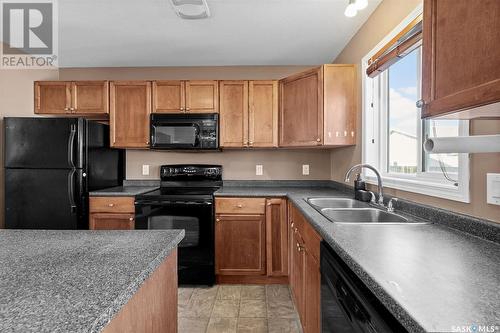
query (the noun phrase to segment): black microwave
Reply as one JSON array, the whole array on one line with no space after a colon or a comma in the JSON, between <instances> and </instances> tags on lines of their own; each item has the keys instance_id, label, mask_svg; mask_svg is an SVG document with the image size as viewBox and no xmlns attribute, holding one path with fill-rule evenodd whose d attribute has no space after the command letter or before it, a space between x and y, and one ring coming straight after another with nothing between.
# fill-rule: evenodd
<instances>
[{"instance_id":1,"label":"black microwave","mask_svg":"<svg viewBox=\"0 0 500 333\"><path fill-rule=\"evenodd\" d=\"M184 113L180 114L151 114L150 123L150 148L172 150L176 149L183 150L215 150L219 148L218 133L218 114L189 114Z\"/></svg>"}]
</instances>

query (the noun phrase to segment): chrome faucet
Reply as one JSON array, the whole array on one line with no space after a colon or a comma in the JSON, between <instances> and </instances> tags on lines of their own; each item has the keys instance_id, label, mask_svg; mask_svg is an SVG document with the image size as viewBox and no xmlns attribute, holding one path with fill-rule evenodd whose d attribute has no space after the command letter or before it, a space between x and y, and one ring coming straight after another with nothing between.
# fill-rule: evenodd
<instances>
[{"instance_id":1,"label":"chrome faucet","mask_svg":"<svg viewBox=\"0 0 500 333\"><path fill-rule=\"evenodd\" d=\"M349 182L352 171L358 168L367 168L371 170L376 174L378 181L378 205L384 207L383 188L383 184L381 176L377 169L372 166L368 164L357 164L353 166L346 172L344 182Z\"/></svg>"}]
</instances>

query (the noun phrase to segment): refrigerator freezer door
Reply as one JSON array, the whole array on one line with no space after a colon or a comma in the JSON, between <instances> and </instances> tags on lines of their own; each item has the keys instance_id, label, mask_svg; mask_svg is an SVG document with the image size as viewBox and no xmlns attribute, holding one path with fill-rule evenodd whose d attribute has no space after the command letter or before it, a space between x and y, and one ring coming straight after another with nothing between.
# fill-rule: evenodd
<instances>
[{"instance_id":1,"label":"refrigerator freezer door","mask_svg":"<svg viewBox=\"0 0 500 333\"><path fill-rule=\"evenodd\" d=\"M78 180L81 175L81 170L76 169L70 170L24 169L5 169L5 228L34 229L77 229L79 220L78 215L80 202L79 195Z\"/></svg>"},{"instance_id":2,"label":"refrigerator freezer door","mask_svg":"<svg viewBox=\"0 0 500 333\"><path fill-rule=\"evenodd\" d=\"M50 169L60 169L83 168L83 148L85 119L79 118L4 118L5 130L5 168L27 168Z\"/></svg>"},{"instance_id":3,"label":"refrigerator freezer door","mask_svg":"<svg viewBox=\"0 0 500 333\"><path fill-rule=\"evenodd\" d=\"M87 176L87 182L88 186L85 190L92 191L102 189L108 187L120 186L124 177L124 151L120 149L109 148L109 126L92 121L87 121L87 128L86 166Z\"/></svg>"}]
</instances>

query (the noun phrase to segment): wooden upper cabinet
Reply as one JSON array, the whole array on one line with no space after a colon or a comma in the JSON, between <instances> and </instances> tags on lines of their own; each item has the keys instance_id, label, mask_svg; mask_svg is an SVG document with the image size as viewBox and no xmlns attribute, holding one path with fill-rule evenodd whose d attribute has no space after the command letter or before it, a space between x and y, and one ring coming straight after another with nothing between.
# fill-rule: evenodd
<instances>
[{"instance_id":1,"label":"wooden upper cabinet","mask_svg":"<svg viewBox=\"0 0 500 333\"><path fill-rule=\"evenodd\" d=\"M267 276L288 276L288 228L286 216L287 206L286 199L276 198L266 200L266 240L267 244L266 248L267 252Z\"/></svg>"},{"instance_id":2,"label":"wooden upper cabinet","mask_svg":"<svg viewBox=\"0 0 500 333\"><path fill-rule=\"evenodd\" d=\"M424 104L421 117L429 117L444 116L453 118L500 117L500 111L498 107L487 109L455 112L500 101L500 1L466 0L445 1L431 0L424 0L423 33L423 58L422 97Z\"/></svg>"},{"instance_id":3,"label":"wooden upper cabinet","mask_svg":"<svg viewBox=\"0 0 500 333\"><path fill-rule=\"evenodd\" d=\"M34 102L36 114L66 114L71 113L70 109L71 105L71 82L61 81L39 81L34 83L34 92L35 100Z\"/></svg>"},{"instance_id":4,"label":"wooden upper cabinet","mask_svg":"<svg viewBox=\"0 0 500 333\"><path fill-rule=\"evenodd\" d=\"M153 113L175 113L184 112L185 108L185 81L153 81Z\"/></svg>"},{"instance_id":5,"label":"wooden upper cabinet","mask_svg":"<svg viewBox=\"0 0 500 333\"><path fill-rule=\"evenodd\" d=\"M109 83L106 81L77 81L72 83L71 87L72 97L72 106L74 113L91 115L94 114L109 114Z\"/></svg>"},{"instance_id":6,"label":"wooden upper cabinet","mask_svg":"<svg viewBox=\"0 0 500 333\"><path fill-rule=\"evenodd\" d=\"M221 147L243 147L248 145L248 81L220 81L220 143Z\"/></svg>"},{"instance_id":7,"label":"wooden upper cabinet","mask_svg":"<svg viewBox=\"0 0 500 333\"><path fill-rule=\"evenodd\" d=\"M153 113L182 113L186 112L193 113L219 113L219 102L218 81L183 81L178 80L174 81L153 81Z\"/></svg>"},{"instance_id":8,"label":"wooden upper cabinet","mask_svg":"<svg viewBox=\"0 0 500 333\"><path fill-rule=\"evenodd\" d=\"M339 146L354 145L356 141L356 95L355 91L356 79L356 65L337 65L329 64L288 77L280 81L280 130L279 145L284 147Z\"/></svg>"},{"instance_id":9,"label":"wooden upper cabinet","mask_svg":"<svg viewBox=\"0 0 500 333\"><path fill-rule=\"evenodd\" d=\"M186 112L197 113L218 113L219 111L218 101L219 101L218 85L218 81L185 81Z\"/></svg>"},{"instance_id":10,"label":"wooden upper cabinet","mask_svg":"<svg viewBox=\"0 0 500 333\"><path fill-rule=\"evenodd\" d=\"M234 215L216 214L215 238L216 274L223 275L265 275L266 271L266 262L265 219L264 214Z\"/></svg>"},{"instance_id":11,"label":"wooden upper cabinet","mask_svg":"<svg viewBox=\"0 0 500 333\"><path fill-rule=\"evenodd\" d=\"M37 81L35 84L35 114L49 114L58 115L62 114L75 115L84 115L96 117L107 116L109 112L109 83L106 81Z\"/></svg>"},{"instance_id":12,"label":"wooden upper cabinet","mask_svg":"<svg viewBox=\"0 0 500 333\"><path fill-rule=\"evenodd\" d=\"M249 114L248 118L249 142L250 147L278 147L278 81L249 81Z\"/></svg>"},{"instance_id":13,"label":"wooden upper cabinet","mask_svg":"<svg viewBox=\"0 0 500 333\"><path fill-rule=\"evenodd\" d=\"M322 78L322 71L319 69L315 69L289 77L281 81L281 97L280 115L281 119L280 126L280 146L313 146L322 144L322 131L323 123L322 100L323 93Z\"/></svg>"},{"instance_id":14,"label":"wooden upper cabinet","mask_svg":"<svg viewBox=\"0 0 500 333\"><path fill-rule=\"evenodd\" d=\"M116 81L110 83L110 139L112 147L131 148L147 148L149 145L149 117L151 110L151 82L143 81Z\"/></svg>"},{"instance_id":15,"label":"wooden upper cabinet","mask_svg":"<svg viewBox=\"0 0 500 333\"><path fill-rule=\"evenodd\" d=\"M278 142L278 85L277 81L220 81L220 141L222 147L276 147Z\"/></svg>"}]
</instances>

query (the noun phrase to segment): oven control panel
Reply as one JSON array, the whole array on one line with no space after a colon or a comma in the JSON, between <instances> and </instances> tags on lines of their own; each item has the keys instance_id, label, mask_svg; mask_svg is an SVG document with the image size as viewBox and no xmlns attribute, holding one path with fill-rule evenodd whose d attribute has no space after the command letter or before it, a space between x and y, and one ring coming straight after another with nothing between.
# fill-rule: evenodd
<instances>
[{"instance_id":1,"label":"oven control panel","mask_svg":"<svg viewBox=\"0 0 500 333\"><path fill-rule=\"evenodd\" d=\"M160 170L161 180L166 181L176 179L187 178L191 178L195 176L197 178L210 180L222 178L222 166L218 165L163 165Z\"/></svg>"}]
</instances>

